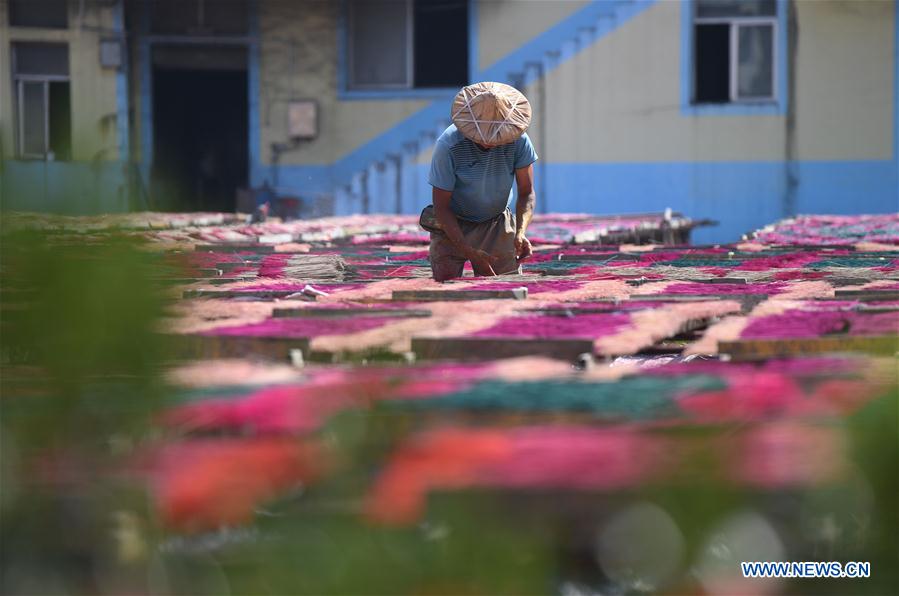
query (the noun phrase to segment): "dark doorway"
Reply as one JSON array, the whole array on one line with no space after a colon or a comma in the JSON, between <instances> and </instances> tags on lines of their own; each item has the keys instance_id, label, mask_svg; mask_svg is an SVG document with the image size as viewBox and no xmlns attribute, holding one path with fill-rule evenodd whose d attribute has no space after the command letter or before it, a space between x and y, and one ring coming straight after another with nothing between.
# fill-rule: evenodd
<instances>
[{"instance_id":1,"label":"dark doorway","mask_svg":"<svg viewBox=\"0 0 899 596\"><path fill-rule=\"evenodd\" d=\"M152 192L155 207L159 209L184 210L233 211L236 205L236 189L248 186L248 103L247 74L245 69L234 69L233 56L213 67L196 68L209 65L208 57L215 54L206 48L203 60L182 60L162 52L163 60L154 60L153 81L153 116L154 146Z\"/></svg>"}]
</instances>

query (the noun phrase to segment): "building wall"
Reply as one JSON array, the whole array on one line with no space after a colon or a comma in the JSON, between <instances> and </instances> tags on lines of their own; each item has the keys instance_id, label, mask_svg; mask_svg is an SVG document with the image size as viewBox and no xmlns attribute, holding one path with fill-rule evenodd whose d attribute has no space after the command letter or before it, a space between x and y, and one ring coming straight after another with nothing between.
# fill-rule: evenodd
<instances>
[{"instance_id":1,"label":"building wall","mask_svg":"<svg viewBox=\"0 0 899 596\"><path fill-rule=\"evenodd\" d=\"M787 115L687 115L680 110L682 33L679 25L684 3L659 2L623 28L617 29L548 74L545 81L548 97L545 113L547 144L543 152L553 161L568 163L597 162L719 161L778 160L786 157ZM831 0L827 2L796 2L799 27L796 73L797 159L831 160L888 159L893 152L893 3L875 0L863 2Z\"/></svg>"},{"instance_id":2,"label":"building wall","mask_svg":"<svg viewBox=\"0 0 899 596\"><path fill-rule=\"evenodd\" d=\"M398 126L404 126L409 118L439 102L441 107L428 122L429 128L436 129L438 120L448 120L450 101L456 90L419 90L377 93L346 92L342 84L343 5L338 2L286 3L276 0L260 0L258 17L260 42L258 61L259 130L258 155L254 156L253 183L273 178L271 144L286 142L287 107L291 99L315 98L320 107L320 133L318 139L303 142L281 156L278 177L280 186L294 186L312 193L329 191L336 185L347 183L339 175L332 177L328 167L368 143L375 142ZM588 4L588 0L499 0L483 1L473 0L469 50L475 53L472 65L480 70L487 68L531 39ZM411 143L417 141L421 128L411 124L405 133Z\"/></svg>"},{"instance_id":3,"label":"building wall","mask_svg":"<svg viewBox=\"0 0 899 596\"><path fill-rule=\"evenodd\" d=\"M795 125L791 130L786 107L770 113L697 114L682 107L684 27L678 26L687 15L688 3L660 2L556 68L542 82L547 100L535 109L544 119L535 129L542 136L547 209L562 211L612 212L653 210L671 206L693 216L718 219L722 226L699 235L708 240L725 240L793 212L886 212L899 210L896 157L896 3L884 1L795 2L798 30L795 68L786 74L795 78ZM535 96L537 84L527 90Z\"/></svg>"},{"instance_id":4,"label":"building wall","mask_svg":"<svg viewBox=\"0 0 899 596\"><path fill-rule=\"evenodd\" d=\"M278 0L261 0L259 7L259 108L261 153L259 157L263 164L271 163L270 143L287 141L287 107L290 100L311 98L318 101L320 113L320 133L317 139L302 144L297 149L283 155L282 164L328 165L355 147L373 138L426 105L428 99L342 99L338 97L338 33L340 2L285 2Z\"/></svg>"},{"instance_id":5,"label":"building wall","mask_svg":"<svg viewBox=\"0 0 899 596\"><path fill-rule=\"evenodd\" d=\"M599 212L662 210L668 206L693 216L720 219L721 227L698 234L703 241L730 240L745 231L794 212L896 211L899 207L897 163L897 32L899 25L895 0L780 1L783 10L792 1L798 25L795 58L783 72L782 94L789 76L796 85L793 100L768 109L695 109L685 102L689 57L688 0L643 0L627 3L579 0L472 0L471 79L511 81L519 75L536 113L530 133L541 157L537 170L541 210ZM367 209L414 212L430 200L426 177L434 136L447 118L454 90L367 93L349 92L343 87L343 15L341 2L256 1L250 37L250 163L252 185L274 178L271 145L287 141L287 106L291 99L317 99L320 107L320 135L283 153L278 170L278 185L291 193L314 198L344 197L340 212L360 211L365 191ZM123 74L101 69L97 60L99 33L78 28L74 20L69 32L17 31L0 25L0 78L9 81L9 39L63 37L71 42L75 162L68 164L5 162L2 187L87 188L95 205L108 205L110 192L89 181L107 180L120 198L124 173L117 147L127 145L128 131L124 108L130 100L140 123L132 147L146 174L152 139L137 136L152 121L148 106L149 47L139 43L132 62L132 96L123 101ZM9 93L0 96L0 139L7 159L11 145ZM88 14L105 29L117 26L112 8ZM89 210L81 199L63 205L69 210ZM598 28L584 37L584 26L598 24ZM78 182L75 186L58 183L67 177Z\"/></svg>"},{"instance_id":6,"label":"building wall","mask_svg":"<svg viewBox=\"0 0 899 596\"><path fill-rule=\"evenodd\" d=\"M518 0L491 0L476 2L477 20L478 61L480 70L486 69L548 28L574 13L588 4L590 0L529 0L525 2Z\"/></svg>"},{"instance_id":7,"label":"building wall","mask_svg":"<svg viewBox=\"0 0 899 596\"><path fill-rule=\"evenodd\" d=\"M3 82L0 97L0 153L3 162L0 171L0 200L5 208L28 209L51 209L68 212L93 212L122 209L126 204L121 146L123 113L119 103L120 73L114 69L101 68L99 43L102 36L114 36L116 26L114 8L86 2L83 19L79 19L77 3L69 4L69 26L66 30L10 27L7 22L8 11L5 1L0 1L0 78ZM50 162L17 159L15 148L15 110L11 80L11 43L20 42L66 42L69 49L72 137L72 161Z\"/></svg>"},{"instance_id":8,"label":"building wall","mask_svg":"<svg viewBox=\"0 0 899 596\"><path fill-rule=\"evenodd\" d=\"M708 217L720 221L720 226L698 232L699 241L726 241L773 220L798 212L887 212L899 210L899 175L897 171L897 32L899 24L895 1L836 0L827 2L794 2L798 26L794 67L784 78L782 103L772 109L734 108L698 110L684 104L690 23L688 2L658 1L630 21L575 52L525 89L536 114L529 133L542 157L536 169L539 206L544 210L611 213L658 210L670 207L696 217ZM428 201L426 179L430 150L423 151L417 158L418 202ZM794 124L790 126L786 83L789 76L795 77ZM778 66L787 67L786 47L778 48L784 55Z\"/></svg>"}]
</instances>

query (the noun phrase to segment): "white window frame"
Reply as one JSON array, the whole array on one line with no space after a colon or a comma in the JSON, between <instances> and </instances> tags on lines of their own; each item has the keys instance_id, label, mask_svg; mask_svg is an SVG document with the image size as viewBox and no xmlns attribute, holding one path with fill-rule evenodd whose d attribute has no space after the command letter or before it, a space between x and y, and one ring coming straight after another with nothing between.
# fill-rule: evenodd
<instances>
[{"instance_id":1,"label":"white window frame","mask_svg":"<svg viewBox=\"0 0 899 596\"><path fill-rule=\"evenodd\" d=\"M14 82L16 105L17 157L25 159L38 159L45 160L51 155L50 144L50 125L49 86L51 82L70 82L70 77L61 75L14 75ZM44 126L43 153L26 153L25 145L24 91L25 83L43 83L43 104Z\"/></svg>"},{"instance_id":2,"label":"white window frame","mask_svg":"<svg viewBox=\"0 0 899 596\"><path fill-rule=\"evenodd\" d=\"M690 66L692 73L692 104L697 105L704 105L708 102L699 102L695 101L696 93L697 74L695 69L696 57L696 48L695 37L696 25L704 25L725 24L729 26L729 49L730 55L729 76L729 104L749 104L770 103L778 101L778 88L777 90L779 53L778 42L778 23L780 4L776 4L775 14L770 16L724 17L698 17L698 2L693 2L693 25L692 29L693 43L693 62ZM750 97L738 97L739 31L740 27L766 25L772 28L771 44L772 48L771 61L771 95L767 97L754 96Z\"/></svg>"},{"instance_id":3,"label":"white window frame","mask_svg":"<svg viewBox=\"0 0 899 596\"><path fill-rule=\"evenodd\" d=\"M354 48L355 12L352 6L355 2L351 0L347 0L347 32L346 36L347 52L347 65L346 86L349 91L402 90L409 90L414 89L414 0L405 0L406 6L406 19L407 25L406 36L406 83L394 84L390 83L382 84L359 84L352 80L355 72L354 63Z\"/></svg>"}]
</instances>

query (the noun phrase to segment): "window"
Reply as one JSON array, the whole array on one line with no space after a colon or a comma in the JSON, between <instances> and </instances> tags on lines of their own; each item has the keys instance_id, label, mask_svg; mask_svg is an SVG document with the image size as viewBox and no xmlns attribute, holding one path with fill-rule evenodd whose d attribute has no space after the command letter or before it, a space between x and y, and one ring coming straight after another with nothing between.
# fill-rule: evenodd
<instances>
[{"instance_id":1,"label":"window","mask_svg":"<svg viewBox=\"0 0 899 596\"><path fill-rule=\"evenodd\" d=\"M777 8L777 0L696 0L693 22L693 83L692 104L718 103L750 103L776 100L775 83Z\"/></svg>"},{"instance_id":2,"label":"window","mask_svg":"<svg viewBox=\"0 0 899 596\"><path fill-rule=\"evenodd\" d=\"M18 27L66 28L68 25L67 0L8 0L8 9L9 25Z\"/></svg>"},{"instance_id":3,"label":"window","mask_svg":"<svg viewBox=\"0 0 899 596\"><path fill-rule=\"evenodd\" d=\"M347 0L347 72L348 88L355 90L400 89L460 87L468 83L468 0Z\"/></svg>"},{"instance_id":4,"label":"window","mask_svg":"<svg viewBox=\"0 0 899 596\"><path fill-rule=\"evenodd\" d=\"M71 108L68 55L68 47L64 44L26 43L14 43L12 47L13 73L17 120L17 147L19 157L55 160L66 160L71 158Z\"/></svg>"}]
</instances>

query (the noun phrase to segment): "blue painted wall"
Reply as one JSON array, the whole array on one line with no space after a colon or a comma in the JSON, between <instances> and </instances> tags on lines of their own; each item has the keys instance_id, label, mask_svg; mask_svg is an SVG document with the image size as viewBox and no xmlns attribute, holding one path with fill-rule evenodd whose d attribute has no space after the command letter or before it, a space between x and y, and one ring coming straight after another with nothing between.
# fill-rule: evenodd
<instances>
[{"instance_id":1,"label":"blue painted wall","mask_svg":"<svg viewBox=\"0 0 899 596\"><path fill-rule=\"evenodd\" d=\"M696 230L693 238L696 243L733 242L746 233L782 218L785 177L783 162L681 162L673 163L546 164L546 197L538 197L538 203L545 200L548 211L607 214L661 211L669 207L693 218L709 218L719 222L718 226ZM799 162L796 166L800 182L797 193L797 213L861 214L899 212L899 168L895 160L873 161ZM403 210L412 215L430 202L430 187L426 184L428 165L418 165L415 176L416 201Z\"/></svg>"},{"instance_id":2,"label":"blue painted wall","mask_svg":"<svg viewBox=\"0 0 899 596\"><path fill-rule=\"evenodd\" d=\"M743 234L782 218L785 179L784 162L718 162L678 163L594 164L549 164L546 170L550 210L598 213L657 211L669 207L695 218L710 218L719 221L719 226L698 231L693 239L697 242L725 242L737 240ZM797 213L887 213L899 210L899 183L896 161L802 162L797 164L798 181Z\"/></svg>"}]
</instances>

